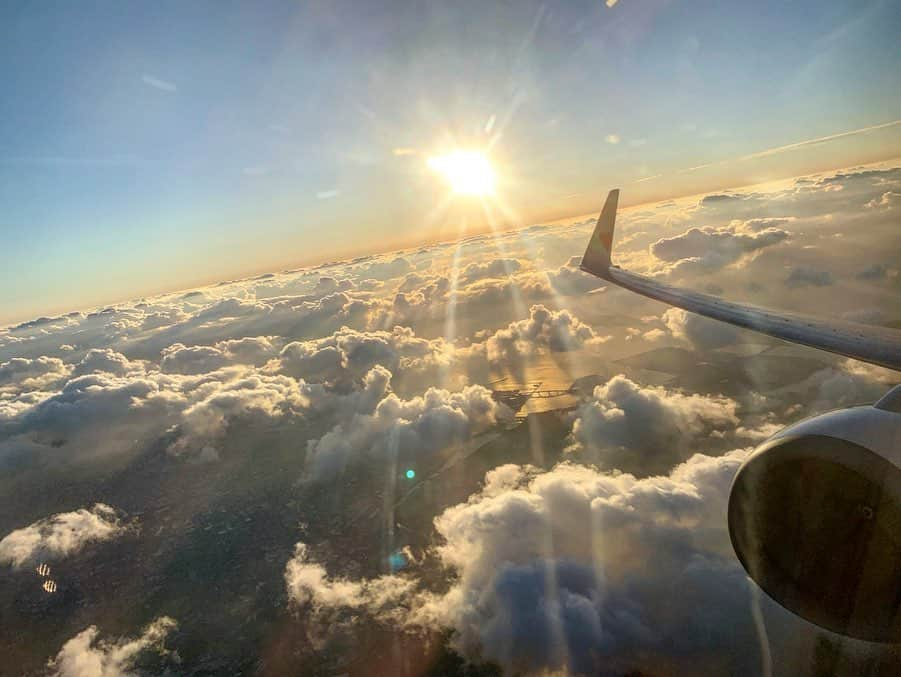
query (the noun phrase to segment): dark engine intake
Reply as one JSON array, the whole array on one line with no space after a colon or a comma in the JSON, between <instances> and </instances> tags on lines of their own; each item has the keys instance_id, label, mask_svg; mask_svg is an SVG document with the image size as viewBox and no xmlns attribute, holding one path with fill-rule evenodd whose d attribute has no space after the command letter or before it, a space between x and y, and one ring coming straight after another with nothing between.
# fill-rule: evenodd
<instances>
[{"instance_id":1,"label":"dark engine intake","mask_svg":"<svg viewBox=\"0 0 901 677\"><path fill-rule=\"evenodd\" d=\"M800 422L778 433L755 451L740 468L733 483L728 510L730 536L736 553L751 578L771 597L791 611L824 628L859 639L886 642L901 642L901 410L901 392L897 388L875 405L837 411Z\"/></svg>"}]
</instances>

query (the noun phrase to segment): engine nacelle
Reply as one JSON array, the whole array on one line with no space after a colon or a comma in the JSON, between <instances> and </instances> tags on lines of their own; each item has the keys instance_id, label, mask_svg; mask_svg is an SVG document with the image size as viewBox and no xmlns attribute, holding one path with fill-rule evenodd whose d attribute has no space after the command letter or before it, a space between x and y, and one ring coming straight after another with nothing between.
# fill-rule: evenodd
<instances>
[{"instance_id":1,"label":"engine nacelle","mask_svg":"<svg viewBox=\"0 0 901 677\"><path fill-rule=\"evenodd\" d=\"M730 495L728 514L730 536L736 553L751 578L770 596L787 609L824 628L859 639L887 642L901 642L901 385L874 405L835 411L797 423L776 434L752 453L736 474Z\"/></svg>"}]
</instances>

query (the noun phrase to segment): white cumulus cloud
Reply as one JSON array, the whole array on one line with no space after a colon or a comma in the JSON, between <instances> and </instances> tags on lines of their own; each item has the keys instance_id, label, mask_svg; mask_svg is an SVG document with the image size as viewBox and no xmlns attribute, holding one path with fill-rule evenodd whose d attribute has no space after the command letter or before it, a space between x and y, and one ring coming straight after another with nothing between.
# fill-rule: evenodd
<instances>
[{"instance_id":1,"label":"white cumulus cloud","mask_svg":"<svg viewBox=\"0 0 901 677\"><path fill-rule=\"evenodd\" d=\"M49 673L55 677L127 677L134 674L133 669L135 661L144 653L150 651L165 653L164 641L166 637L177 625L175 620L166 616L161 616L148 625L137 638L99 639L99 629L95 626L91 626L67 641L55 657L48 662Z\"/></svg>"},{"instance_id":2,"label":"white cumulus cloud","mask_svg":"<svg viewBox=\"0 0 901 677\"><path fill-rule=\"evenodd\" d=\"M727 398L678 393L659 387L641 386L623 376L616 376L594 390L592 398L577 408L572 431L573 442L568 451L608 469L618 469L647 474L665 472L689 455L697 441L715 431L730 431L738 425L735 402Z\"/></svg>"},{"instance_id":3,"label":"white cumulus cloud","mask_svg":"<svg viewBox=\"0 0 901 677\"><path fill-rule=\"evenodd\" d=\"M388 575L366 580L353 580L337 577L329 577L324 566L311 559L308 546L302 542L295 544L294 556L287 563L284 574L289 600L298 605L308 605L315 612L345 609L364 609L376 615L390 610L409 597L416 583L413 579L395 575Z\"/></svg>"},{"instance_id":4,"label":"white cumulus cloud","mask_svg":"<svg viewBox=\"0 0 901 677\"><path fill-rule=\"evenodd\" d=\"M782 229L774 227L758 228L759 223L749 222L750 226L746 228L741 222L736 221L725 227L713 227L693 228L676 236L659 239L650 246L650 253L665 264L666 271L672 274L705 273L718 270L726 266L743 263L765 248L774 246L788 239L789 233Z\"/></svg>"},{"instance_id":5,"label":"white cumulus cloud","mask_svg":"<svg viewBox=\"0 0 901 677\"><path fill-rule=\"evenodd\" d=\"M308 443L311 468L314 477L321 480L336 478L348 464L366 459L383 462L389 458L401 458L412 455L428 455L462 442L512 417L510 410L493 399L489 390L480 386L469 386L457 392L431 387L421 396L405 399L387 391L390 373L382 367L376 367L365 377L363 393L374 395L353 400L356 411L344 413L350 418L339 423L322 437Z\"/></svg>"},{"instance_id":6,"label":"white cumulus cloud","mask_svg":"<svg viewBox=\"0 0 901 677\"><path fill-rule=\"evenodd\" d=\"M39 560L50 560L62 558L78 552L88 543L110 540L124 533L127 529L114 509L102 503L97 503L91 509L85 508L65 513L59 513L7 534L0 542L0 563L9 564L15 567L20 567Z\"/></svg>"}]
</instances>

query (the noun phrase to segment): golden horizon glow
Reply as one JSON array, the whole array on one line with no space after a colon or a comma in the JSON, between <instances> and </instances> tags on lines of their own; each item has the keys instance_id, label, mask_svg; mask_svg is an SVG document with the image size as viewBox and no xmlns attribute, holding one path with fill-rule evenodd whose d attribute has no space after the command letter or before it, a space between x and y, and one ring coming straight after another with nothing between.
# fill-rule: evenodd
<instances>
[{"instance_id":1,"label":"golden horizon glow","mask_svg":"<svg viewBox=\"0 0 901 677\"><path fill-rule=\"evenodd\" d=\"M477 151L456 150L448 154L430 157L428 161L428 167L438 173L448 182L454 193L472 196L484 196L493 194L494 190L495 176L494 171L487 157L484 153Z\"/></svg>"}]
</instances>

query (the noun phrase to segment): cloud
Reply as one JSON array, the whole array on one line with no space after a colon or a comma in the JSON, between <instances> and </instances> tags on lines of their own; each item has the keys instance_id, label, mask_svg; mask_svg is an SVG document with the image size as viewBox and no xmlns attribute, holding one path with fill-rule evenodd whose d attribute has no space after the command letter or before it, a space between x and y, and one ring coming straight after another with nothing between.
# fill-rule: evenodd
<instances>
[{"instance_id":1,"label":"cloud","mask_svg":"<svg viewBox=\"0 0 901 677\"><path fill-rule=\"evenodd\" d=\"M785 286L796 288L811 286L820 287L832 285L834 281L831 273L827 271L818 270L808 266L795 266L785 280Z\"/></svg>"},{"instance_id":2,"label":"cloud","mask_svg":"<svg viewBox=\"0 0 901 677\"><path fill-rule=\"evenodd\" d=\"M426 285L426 283L431 281L434 279L422 274L415 272L407 274L402 280L396 290L403 292L412 292Z\"/></svg>"},{"instance_id":3,"label":"cloud","mask_svg":"<svg viewBox=\"0 0 901 677\"><path fill-rule=\"evenodd\" d=\"M854 406L868 402L874 402L898 382L897 372L881 367L849 359L841 361L838 365L815 372L811 377L794 388L800 395L799 399L810 412L817 413L840 407Z\"/></svg>"},{"instance_id":4,"label":"cloud","mask_svg":"<svg viewBox=\"0 0 901 677\"><path fill-rule=\"evenodd\" d=\"M465 442L473 436L512 418L511 410L493 399L489 390L480 386L469 386L460 391L453 392L431 387L421 396L403 400L387 390L391 374L382 367L376 367L364 378L363 397L355 396L350 407L342 406L345 419L322 437L308 442L308 455L312 477L317 480L334 479L350 464L370 460L382 465L389 457L400 462L408 458L426 457L453 445Z\"/></svg>"},{"instance_id":5,"label":"cloud","mask_svg":"<svg viewBox=\"0 0 901 677\"><path fill-rule=\"evenodd\" d=\"M655 328L645 331L635 328L627 328L627 334L625 338L626 341L633 341L640 337L642 339L650 343L657 343L662 341L667 338L668 334L664 329Z\"/></svg>"},{"instance_id":6,"label":"cloud","mask_svg":"<svg viewBox=\"0 0 901 677\"><path fill-rule=\"evenodd\" d=\"M198 374L213 371L227 365L229 361L219 349L212 346L194 346L188 347L176 342L162 351L161 370L167 373Z\"/></svg>"},{"instance_id":7,"label":"cloud","mask_svg":"<svg viewBox=\"0 0 901 677\"><path fill-rule=\"evenodd\" d=\"M312 394L320 391L315 387L289 377L250 372L236 372L236 378L223 382L201 383L191 394L193 399L198 394L203 398L192 403L182 412L179 427L180 437L168 448L172 453L179 454L193 451L203 454L209 443L224 433L232 420L241 417L253 416L268 419L278 418L300 412L310 406Z\"/></svg>"},{"instance_id":8,"label":"cloud","mask_svg":"<svg viewBox=\"0 0 901 677\"><path fill-rule=\"evenodd\" d=\"M791 224L798 219L794 217L764 217L762 218L754 218L743 221L736 221L733 225L742 230L753 232L759 232L771 229L781 229Z\"/></svg>"},{"instance_id":9,"label":"cloud","mask_svg":"<svg viewBox=\"0 0 901 677\"><path fill-rule=\"evenodd\" d=\"M65 378L71 373L71 367L58 358L42 356L34 359L22 358L14 358L0 365L0 394L7 393L15 393L28 390L40 390Z\"/></svg>"},{"instance_id":10,"label":"cloud","mask_svg":"<svg viewBox=\"0 0 901 677\"><path fill-rule=\"evenodd\" d=\"M544 473L531 466L503 465L487 473L482 490L434 518L439 541L432 554L446 571L451 586L432 591L410 574L356 580L328 574L325 567L311 559L309 546L299 542L284 572L289 599L333 630L339 617L353 619L358 613L408 632L451 630L451 646L472 662L494 661L511 673L621 674L648 671L661 664L691 666L695 656L715 654L721 667L734 675L759 673L763 657L745 649L756 640L756 629L749 603L748 578L732 553L724 514L732 478L749 451L736 449L718 458L696 454L666 475L645 478L566 463ZM779 616L777 605L763 600L763 613Z\"/></svg>"},{"instance_id":11,"label":"cloud","mask_svg":"<svg viewBox=\"0 0 901 677\"><path fill-rule=\"evenodd\" d=\"M392 327L398 324L415 324L417 320L425 319L444 312L451 286L449 278L445 276L422 276L417 273L408 273L397 288L398 292L389 300L383 300L381 304L374 303L370 315L370 327L383 329Z\"/></svg>"},{"instance_id":12,"label":"cloud","mask_svg":"<svg viewBox=\"0 0 901 677\"><path fill-rule=\"evenodd\" d=\"M417 337L411 328L397 326L390 332L381 331L361 332L345 327L329 336L314 340L290 343L283 348L278 357L267 365L267 370L313 381L341 382L349 379L359 381L376 365L381 365L393 373L418 372L438 366L448 366L453 358L453 350L441 339L428 340Z\"/></svg>"},{"instance_id":13,"label":"cloud","mask_svg":"<svg viewBox=\"0 0 901 677\"><path fill-rule=\"evenodd\" d=\"M322 387L282 375L266 373L249 366L237 365L195 375L169 374L150 368L146 371L130 370L121 377L105 370L72 378L59 391L26 401L21 397L11 402L0 401L0 423L6 439L0 438L0 450L19 439L50 447L66 446L71 459L97 457L109 454L133 453L165 435L169 451L177 455L200 452L218 439L235 419L271 419L296 416L310 408L311 400L323 398ZM232 343L234 351L244 341Z\"/></svg>"},{"instance_id":14,"label":"cloud","mask_svg":"<svg viewBox=\"0 0 901 677\"><path fill-rule=\"evenodd\" d=\"M891 127L901 124L901 120L897 120L871 126L806 140L786 145L768 149L737 158L742 161L778 154L795 150L806 146L817 145L825 143L842 138L864 134L874 131Z\"/></svg>"},{"instance_id":15,"label":"cloud","mask_svg":"<svg viewBox=\"0 0 901 677\"><path fill-rule=\"evenodd\" d=\"M177 86L173 83L160 79L151 75L146 74L142 76L142 82L149 86L162 91L173 93L177 91Z\"/></svg>"},{"instance_id":16,"label":"cloud","mask_svg":"<svg viewBox=\"0 0 901 677\"><path fill-rule=\"evenodd\" d=\"M472 358L482 356L490 365L498 365L510 368L519 368L524 357L551 352L564 352L600 345L609 340L609 336L598 335L594 329L584 323L567 310L552 311L543 305L532 305L527 319L512 322L505 328L499 330L482 342L474 344L464 351Z\"/></svg>"},{"instance_id":17,"label":"cloud","mask_svg":"<svg viewBox=\"0 0 901 677\"><path fill-rule=\"evenodd\" d=\"M55 657L49 661L48 666L51 675L55 677L126 677L134 674L133 669L141 655L150 651L165 655L164 639L177 625L175 620L166 616L161 616L148 625L137 639L121 638L113 640L98 640L99 632L97 626L91 626L66 642Z\"/></svg>"},{"instance_id":18,"label":"cloud","mask_svg":"<svg viewBox=\"0 0 901 677\"><path fill-rule=\"evenodd\" d=\"M719 348L736 343L741 339L741 331L726 323L711 319L677 308L670 308L664 312L661 318L666 327L673 336L684 341L701 350L709 350Z\"/></svg>"},{"instance_id":19,"label":"cloud","mask_svg":"<svg viewBox=\"0 0 901 677\"><path fill-rule=\"evenodd\" d=\"M606 468L648 474L665 472L692 453L698 441L716 432L732 431L738 424L735 402L727 398L684 394L653 386L643 387L621 375L595 388L591 399L576 408L572 431L572 443L567 452Z\"/></svg>"},{"instance_id":20,"label":"cloud","mask_svg":"<svg viewBox=\"0 0 901 677\"><path fill-rule=\"evenodd\" d=\"M641 183L654 180L661 178L664 174L656 174L654 175L650 175L637 179L632 183Z\"/></svg>"},{"instance_id":21,"label":"cloud","mask_svg":"<svg viewBox=\"0 0 901 677\"><path fill-rule=\"evenodd\" d=\"M180 343L173 344L162 350L160 366L162 371L166 373L189 374L200 374L213 371L234 364L245 364L260 366L276 354L277 349L274 337L243 337L245 338L221 341L211 346L186 346Z\"/></svg>"},{"instance_id":22,"label":"cloud","mask_svg":"<svg viewBox=\"0 0 901 677\"><path fill-rule=\"evenodd\" d=\"M735 451L718 458L695 455L668 475L638 479L629 474L605 473L587 467L565 464L543 474L530 467L504 466L486 475L485 490L436 517L435 528L444 542L436 548L442 563L457 574L449 591L424 598L410 616L412 624L454 628L453 646L469 659L493 659L511 673L565 672L575 674L623 674L670 662L676 654L727 650L744 645L734 637L753 634L745 574L731 552L724 517L730 482L747 452ZM741 672L742 655L731 655L731 672Z\"/></svg>"},{"instance_id":23,"label":"cloud","mask_svg":"<svg viewBox=\"0 0 901 677\"><path fill-rule=\"evenodd\" d=\"M39 561L59 559L76 553L89 543L109 540L121 535L127 531L127 527L122 523L116 511L108 505L97 503L91 509L83 508L69 513L60 513L38 521L24 528L11 532L0 541L0 563L9 564L16 568Z\"/></svg>"},{"instance_id":24,"label":"cloud","mask_svg":"<svg viewBox=\"0 0 901 677\"><path fill-rule=\"evenodd\" d=\"M333 276L320 276L315 285L307 294L312 299L317 299L341 292L345 292L353 289L356 285L352 280L344 278L337 278Z\"/></svg>"},{"instance_id":25,"label":"cloud","mask_svg":"<svg viewBox=\"0 0 901 677\"><path fill-rule=\"evenodd\" d=\"M145 315L141 322L141 328L146 330L157 329L161 327L168 327L188 319L188 314L179 308L161 308Z\"/></svg>"},{"instance_id":26,"label":"cloud","mask_svg":"<svg viewBox=\"0 0 901 677\"><path fill-rule=\"evenodd\" d=\"M261 300L233 297L197 300L202 304L186 320L149 334L141 335L128 344L129 352L147 358L158 356L160 352L176 343L180 343L184 346L217 344L225 340L258 337L280 337L319 336L336 330L343 325L364 327L370 323L372 317L383 311L386 304L385 300L372 298L372 294L356 294L341 291L317 297L306 295L272 297ZM262 284L272 286L272 280L267 278Z\"/></svg>"},{"instance_id":27,"label":"cloud","mask_svg":"<svg viewBox=\"0 0 901 677\"><path fill-rule=\"evenodd\" d=\"M467 285L479 280L493 278L504 278L509 277L520 271L522 267L522 263L518 259L502 258L483 263L473 263L466 266L459 274L458 283L461 285Z\"/></svg>"},{"instance_id":28,"label":"cloud","mask_svg":"<svg viewBox=\"0 0 901 677\"><path fill-rule=\"evenodd\" d=\"M109 348L90 349L75 368L73 374L75 376L81 376L86 374L107 373L119 376L124 376L130 373L141 373L145 370L142 364L132 362L120 353Z\"/></svg>"},{"instance_id":29,"label":"cloud","mask_svg":"<svg viewBox=\"0 0 901 677\"><path fill-rule=\"evenodd\" d=\"M705 195L700 201L698 206L702 207L716 204L720 204L745 199L742 195L738 194L720 193L716 193L712 194ZM706 167L710 165L702 165Z\"/></svg>"},{"instance_id":30,"label":"cloud","mask_svg":"<svg viewBox=\"0 0 901 677\"><path fill-rule=\"evenodd\" d=\"M410 597L416 582L412 579L395 575L387 575L368 580L356 581L343 578L329 578L324 566L311 560L308 546L301 541L295 545L293 557L287 562L284 575L289 599L296 605L308 607L315 615L343 609L364 609L376 616L393 615L406 598Z\"/></svg>"},{"instance_id":31,"label":"cloud","mask_svg":"<svg viewBox=\"0 0 901 677\"><path fill-rule=\"evenodd\" d=\"M865 206L872 209L893 209L896 205L901 204L901 192L897 191L885 191L879 198L875 198L867 202Z\"/></svg>"},{"instance_id":32,"label":"cloud","mask_svg":"<svg viewBox=\"0 0 901 677\"><path fill-rule=\"evenodd\" d=\"M667 271L674 274L697 273L709 273L730 265L743 263L764 248L771 247L788 239L789 235L787 231L772 227L754 229L758 224L752 223L745 231L746 225L740 222L734 222L728 226L716 228L712 227L693 228L677 236L659 239L651 245L650 250L654 257L667 263Z\"/></svg>"},{"instance_id":33,"label":"cloud","mask_svg":"<svg viewBox=\"0 0 901 677\"><path fill-rule=\"evenodd\" d=\"M123 433L122 438L136 439L139 429L165 425L167 412L180 406L178 397L157 397L166 392L166 384L155 377L119 376L102 372L72 378L58 391L49 396L32 402L7 424L8 433L30 436L40 443L57 446L72 441L86 450L93 447L97 451L114 447L120 441L117 433Z\"/></svg>"},{"instance_id":34,"label":"cloud","mask_svg":"<svg viewBox=\"0 0 901 677\"><path fill-rule=\"evenodd\" d=\"M502 279L486 279L477 281L458 291L456 295L458 309L476 313L492 308L501 309L510 306L512 299L519 298L524 302L533 301L549 297L551 292L546 275L530 272L524 272L515 276Z\"/></svg>"},{"instance_id":35,"label":"cloud","mask_svg":"<svg viewBox=\"0 0 901 677\"><path fill-rule=\"evenodd\" d=\"M529 304L553 298L547 275L543 273L522 270L517 274L501 278L491 278L477 279L452 291L450 279L445 275L426 277L422 286L415 287L415 278L404 278L398 291L391 300L381 298L368 300L368 328L385 330L400 325L418 327L431 322L440 322L443 327L452 308L454 315L462 321L475 320L475 326L481 329L495 322L509 321L520 304Z\"/></svg>"},{"instance_id":36,"label":"cloud","mask_svg":"<svg viewBox=\"0 0 901 677\"><path fill-rule=\"evenodd\" d=\"M579 268L582 257L578 255L570 258L566 264L547 273L551 285L556 292L564 296L578 296L605 287L605 282L594 276L584 272Z\"/></svg>"},{"instance_id":37,"label":"cloud","mask_svg":"<svg viewBox=\"0 0 901 677\"><path fill-rule=\"evenodd\" d=\"M414 269L409 259L402 256L397 256L392 259L378 259L368 263L349 269L350 271L355 273L361 278L371 278L384 281L401 277Z\"/></svg>"},{"instance_id":38,"label":"cloud","mask_svg":"<svg viewBox=\"0 0 901 677\"><path fill-rule=\"evenodd\" d=\"M38 328L58 323L66 323L66 317L48 317L44 316L28 321L23 322L9 328L14 331L20 331Z\"/></svg>"}]
</instances>

